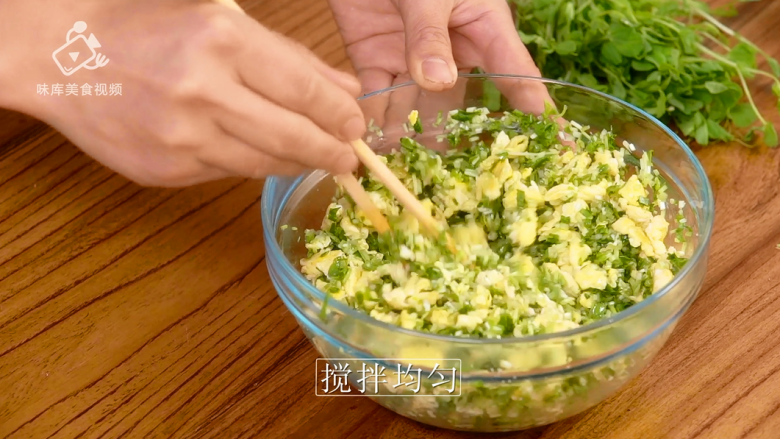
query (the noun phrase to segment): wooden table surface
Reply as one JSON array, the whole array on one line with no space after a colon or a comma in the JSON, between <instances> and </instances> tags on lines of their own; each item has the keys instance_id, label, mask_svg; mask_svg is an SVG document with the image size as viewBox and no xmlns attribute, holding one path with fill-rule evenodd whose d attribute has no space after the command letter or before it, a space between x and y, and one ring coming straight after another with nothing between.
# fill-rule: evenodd
<instances>
[{"instance_id":1,"label":"wooden table surface","mask_svg":"<svg viewBox=\"0 0 780 439\"><path fill-rule=\"evenodd\" d=\"M273 290L265 265L259 206L262 182L230 180L176 190L141 188L95 163L55 131L25 116L4 111L0 115L0 437L29 438L202 437L237 438L450 438L470 435L429 428L404 419L361 397L325 398L314 395L315 352ZM701 294L655 361L619 394L583 414L551 426L507 436L526 438L780 438L780 249L780 153L722 145L698 151L715 189L717 210L708 277ZM304 43L331 64L348 69L349 63L325 0L246 0L242 5L263 23ZM780 57L778 30L780 2L741 3L739 17L727 21L776 57ZM768 84L755 96L762 109L775 106Z\"/></svg>"}]
</instances>

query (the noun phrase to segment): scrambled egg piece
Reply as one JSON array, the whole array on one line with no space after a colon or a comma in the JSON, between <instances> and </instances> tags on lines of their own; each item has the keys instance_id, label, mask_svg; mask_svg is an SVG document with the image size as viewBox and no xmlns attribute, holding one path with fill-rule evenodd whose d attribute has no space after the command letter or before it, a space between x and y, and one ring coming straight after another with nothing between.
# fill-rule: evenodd
<instances>
[{"instance_id":1,"label":"scrambled egg piece","mask_svg":"<svg viewBox=\"0 0 780 439\"><path fill-rule=\"evenodd\" d=\"M520 247L528 247L535 241L537 233L538 221L536 211L532 208L528 208L522 211L520 219L511 226L510 239Z\"/></svg>"},{"instance_id":2,"label":"scrambled egg piece","mask_svg":"<svg viewBox=\"0 0 780 439\"><path fill-rule=\"evenodd\" d=\"M640 198L643 197L647 197L647 193L645 188L639 180L638 176L633 174L624 185L617 193L630 205L637 205Z\"/></svg>"},{"instance_id":3,"label":"scrambled egg piece","mask_svg":"<svg viewBox=\"0 0 780 439\"><path fill-rule=\"evenodd\" d=\"M411 111L408 117L409 125L413 126L418 122L419 118L419 114L417 110L412 110L414 111Z\"/></svg>"}]
</instances>

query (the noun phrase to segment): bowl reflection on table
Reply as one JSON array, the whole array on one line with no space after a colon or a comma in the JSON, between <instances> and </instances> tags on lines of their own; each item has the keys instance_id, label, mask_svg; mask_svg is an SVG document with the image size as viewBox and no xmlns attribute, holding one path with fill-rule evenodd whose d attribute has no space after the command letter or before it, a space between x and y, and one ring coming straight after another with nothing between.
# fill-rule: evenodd
<instances>
[{"instance_id":1,"label":"bowl reflection on table","mask_svg":"<svg viewBox=\"0 0 780 439\"><path fill-rule=\"evenodd\" d=\"M418 109L424 130L414 138L429 147L441 148L435 137L443 131L443 125L434 126L439 112L468 107L523 108L528 89L546 87L558 108L566 107L565 117L595 130L608 129L636 146L636 155L651 149L656 167L667 180L670 196L687 202L682 212L693 229L689 262L666 287L640 303L606 319L569 331L518 338L482 339L438 335L419 332L380 322L342 303L331 300L322 314L324 295L300 274L300 259L306 256L303 233L307 228L319 228L336 187L331 177L319 170L297 178L268 178L262 197L262 215L268 268L278 293L320 353L327 358L351 358L350 371L359 370L363 362L373 364L375 359L399 359L380 363L393 372L404 359L435 359L441 369L459 367L458 396L447 394L424 374L419 391L412 393L407 386L391 388L392 380L383 389L383 394L369 396L378 403L402 415L427 424L451 429L481 431L511 431L543 425L574 415L604 400L638 374L658 352L701 288L706 269L708 244L713 221L713 198L707 176L691 151L675 134L650 115L626 103L587 88L550 80L502 75L461 75L455 89L435 94L408 83L367 95L359 101L367 117L383 131L367 133L366 140L376 151L385 152L397 147L399 137L413 135L401 127L412 109ZM484 94L484 90L500 90L502 98ZM670 221L674 227L675 210L669 210Z\"/></svg>"}]
</instances>

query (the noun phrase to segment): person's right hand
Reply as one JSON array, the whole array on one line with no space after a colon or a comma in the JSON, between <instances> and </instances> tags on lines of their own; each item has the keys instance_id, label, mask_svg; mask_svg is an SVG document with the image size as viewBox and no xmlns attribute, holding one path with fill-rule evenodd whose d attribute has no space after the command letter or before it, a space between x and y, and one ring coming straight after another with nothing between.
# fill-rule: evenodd
<instances>
[{"instance_id":1,"label":"person's right hand","mask_svg":"<svg viewBox=\"0 0 780 439\"><path fill-rule=\"evenodd\" d=\"M255 20L223 6L186 1L124 0L117 2L72 2L58 14L40 14L34 48L26 42L4 59L24 68L0 70L0 85L12 86L15 91L7 106L47 121L93 158L139 184L155 186L184 186L228 176L258 178L270 175L295 175L306 169L324 169L337 174L354 170L359 162L346 142L361 137L365 130L365 120L355 99L361 90L357 80L324 64L306 49L258 24ZM76 21L84 21L89 25L84 35L95 34L109 63L95 70L82 69L67 77L62 74L49 54L65 42L65 35ZM122 96L37 96L36 84L122 83ZM21 24L0 29L0 41L12 41L25 31Z\"/></svg>"}]
</instances>

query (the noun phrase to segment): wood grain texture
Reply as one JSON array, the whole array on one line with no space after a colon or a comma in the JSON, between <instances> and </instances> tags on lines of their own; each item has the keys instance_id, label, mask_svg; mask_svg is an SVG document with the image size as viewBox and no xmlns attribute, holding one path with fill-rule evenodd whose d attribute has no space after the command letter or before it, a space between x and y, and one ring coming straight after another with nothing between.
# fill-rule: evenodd
<instances>
[{"instance_id":1,"label":"wood grain texture","mask_svg":"<svg viewBox=\"0 0 780 439\"><path fill-rule=\"evenodd\" d=\"M180 190L142 189L91 161L59 134L29 117L0 111L0 438L113 438L124 437L221 438L462 438L470 435L430 428L403 419L363 398L323 398L314 396L313 370L316 354L274 292L265 266L259 210L261 182L228 180ZM499 437L538 438L780 438L780 252L775 247L780 241L780 154L725 145L698 151L715 188L717 209L708 276L703 291L656 360L637 379L608 401L574 418L543 428ZM239 3L260 22L305 44L332 65L349 70L349 62L325 0L245 0ZM780 57L777 30L780 2L741 3L739 16L728 22L776 57ZM768 84L755 96L762 109L774 106Z\"/></svg>"}]
</instances>

